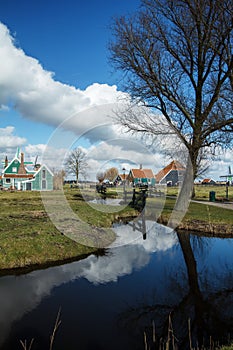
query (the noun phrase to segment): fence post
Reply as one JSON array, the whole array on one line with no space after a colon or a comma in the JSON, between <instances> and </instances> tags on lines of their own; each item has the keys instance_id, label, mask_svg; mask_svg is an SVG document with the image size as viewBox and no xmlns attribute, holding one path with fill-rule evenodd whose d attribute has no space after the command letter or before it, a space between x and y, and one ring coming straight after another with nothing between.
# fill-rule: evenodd
<instances>
[{"instance_id":1,"label":"fence post","mask_svg":"<svg viewBox=\"0 0 233 350\"><path fill-rule=\"evenodd\" d=\"M133 195L132 199L133 207L135 206L135 202L136 198L135 187L133 190Z\"/></svg>"}]
</instances>

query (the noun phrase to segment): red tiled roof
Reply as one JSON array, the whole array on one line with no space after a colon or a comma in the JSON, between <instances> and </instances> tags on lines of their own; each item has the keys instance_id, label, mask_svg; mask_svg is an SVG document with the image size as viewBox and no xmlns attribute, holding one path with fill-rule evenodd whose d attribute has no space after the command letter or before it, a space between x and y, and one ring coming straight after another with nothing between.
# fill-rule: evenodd
<instances>
[{"instance_id":1,"label":"red tiled roof","mask_svg":"<svg viewBox=\"0 0 233 350\"><path fill-rule=\"evenodd\" d=\"M123 180L125 180L127 176L126 174L119 174L120 178Z\"/></svg>"},{"instance_id":2,"label":"red tiled roof","mask_svg":"<svg viewBox=\"0 0 233 350\"><path fill-rule=\"evenodd\" d=\"M203 183L208 183L212 181L210 178L205 178L207 179L203 179L202 182Z\"/></svg>"},{"instance_id":3,"label":"red tiled roof","mask_svg":"<svg viewBox=\"0 0 233 350\"><path fill-rule=\"evenodd\" d=\"M144 178L145 176L144 171L143 173L142 169L131 169L131 173L134 179L135 178Z\"/></svg>"},{"instance_id":4,"label":"red tiled roof","mask_svg":"<svg viewBox=\"0 0 233 350\"><path fill-rule=\"evenodd\" d=\"M185 167L178 161L175 160L173 161L163 169L160 171L155 175L156 181L157 182L159 183L170 171L175 170L180 171L184 171L185 169Z\"/></svg>"},{"instance_id":5,"label":"red tiled roof","mask_svg":"<svg viewBox=\"0 0 233 350\"><path fill-rule=\"evenodd\" d=\"M151 169L142 169L144 173L146 178L154 178L154 175Z\"/></svg>"},{"instance_id":6,"label":"red tiled roof","mask_svg":"<svg viewBox=\"0 0 233 350\"><path fill-rule=\"evenodd\" d=\"M131 169L131 173L133 178L154 178L154 177L153 173L151 169Z\"/></svg>"}]
</instances>

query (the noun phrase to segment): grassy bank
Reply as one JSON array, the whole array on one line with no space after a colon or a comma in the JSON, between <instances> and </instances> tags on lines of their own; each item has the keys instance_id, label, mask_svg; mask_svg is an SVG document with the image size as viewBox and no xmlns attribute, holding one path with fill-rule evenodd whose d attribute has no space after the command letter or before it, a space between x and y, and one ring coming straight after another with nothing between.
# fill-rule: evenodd
<instances>
[{"instance_id":1,"label":"grassy bank","mask_svg":"<svg viewBox=\"0 0 233 350\"><path fill-rule=\"evenodd\" d=\"M194 221L204 222L212 224L220 224L233 225L233 212L231 209L219 208L219 207L206 204L202 204L194 202L191 202L187 212L186 212L184 217L182 221L183 223L196 222ZM167 198L161 215L167 220L168 220L171 214L175 204L176 200L175 198Z\"/></svg>"},{"instance_id":2,"label":"grassy bank","mask_svg":"<svg viewBox=\"0 0 233 350\"><path fill-rule=\"evenodd\" d=\"M46 213L39 192L0 192L1 205L0 228L0 270L29 267L39 265L48 264L59 261L74 259L96 251L96 249L79 244L70 239L57 230ZM68 201L73 210L78 213L79 217L90 224L96 227L111 227L112 223L119 214L98 212L87 204L77 190L66 189L65 193ZM122 216L126 215L130 215L135 212L131 209L124 209L121 214ZM114 240L114 234L109 238Z\"/></svg>"},{"instance_id":3,"label":"grassy bank","mask_svg":"<svg viewBox=\"0 0 233 350\"><path fill-rule=\"evenodd\" d=\"M40 193L36 192L0 192L1 207L0 226L0 270L30 267L28 268L34 268L38 266L55 263L78 258L97 251L97 249L88 247L77 243L61 233L53 224L50 220L44 208ZM102 211L100 204L93 204L90 206L86 201L95 198L96 194L94 190L87 189L84 194L85 200L79 190L66 187L64 190L65 195L73 211L78 214L79 218L98 230L98 227L110 228L113 222L119 218L136 216L137 212L133 209L128 207L123 208L119 212L119 206L115 207L111 207L111 212ZM196 203L191 204L182 222L185 226L201 223L208 224L211 230L215 224L231 226L233 211ZM158 207L163 222L167 221L173 209L175 202L175 198L167 198L164 205L163 199L157 198L148 198L148 207L152 212ZM109 241L113 241L115 237L113 231L109 230L107 233ZM204 200L208 194L209 188L198 197ZM116 196L116 191L109 190L108 195ZM177 188L168 189L168 194L174 193ZM96 235L93 228L93 235Z\"/></svg>"},{"instance_id":4,"label":"grassy bank","mask_svg":"<svg viewBox=\"0 0 233 350\"><path fill-rule=\"evenodd\" d=\"M194 200L203 201L203 205L199 203L191 202L188 210L179 226L181 229L185 229L222 236L226 235L231 236L233 233L233 210L226 208L232 204L226 204L225 208L211 205L209 202L209 192L214 191L216 195L216 203L220 204L226 200L226 186L209 186L195 185L195 191L196 195ZM167 187L167 199L161 217L161 222L167 222L173 209L178 192L178 187ZM233 201L233 186L228 186L228 195L229 201L227 202Z\"/></svg>"},{"instance_id":5,"label":"grassy bank","mask_svg":"<svg viewBox=\"0 0 233 350\"><path fill-rule=\"evenodd\" d=\"M221 201L225 199L226 197L226 186L217 186L199 185L195 185L195 199L198 200L208 201L209 199L209 192L213 190L216 194L216 199ZM178 187L167 187L167 195L170 196L176 196L178 193ZM228 189L228 193L229 201L233 201L233 186L229 186Z\"/></svg>"}]
</instances>

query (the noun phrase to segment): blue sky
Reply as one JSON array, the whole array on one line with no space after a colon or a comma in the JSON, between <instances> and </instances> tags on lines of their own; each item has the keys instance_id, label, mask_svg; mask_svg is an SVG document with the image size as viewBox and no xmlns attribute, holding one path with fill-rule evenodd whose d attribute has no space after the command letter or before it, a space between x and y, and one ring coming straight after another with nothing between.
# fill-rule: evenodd
<instances>
[{"instance_id":1,"label":"blue sky","mask_svg":"<svg viewBox=\"0 0 233 350\"><path fill-rule=\"evenodd\" d=\"M113 0L105 1L101 0L83 1L64 0L54 1L37 1L23 0L19 1L8 1L1 4L0 21L8 31L7 40L11 35L12 43L6 43L10 49L16 48L23 51L24 56L23 69L30 71L36 63L24 62L29 58L34 58L44 71L53 72L52 80L64 84L64 90L71 86L78 90L84 91L98 82L99 86L93 86L91 96L101 95L101 86L106 87L106 98L103 103L113 102L111 95L116 93L120 86L120 76L109 64L108 44L111 37L110 25L113 17L130 14L136 10L139 4L138 0ZM10 90L6 99L1 99L2 108L0 112L0 127L4 134L4 128L11 126L15 128L10 134L11 142L7 143L13 147L18 143L13 141L13 137L22 139L21 146L25 148L29 144L30 148L25 150L33 153L33 144L36 152L43 148L35 146L46 144L54 129L62 122L62 117L55 121L47 117L42 118L38 115L34 115L32 103L28 104L28 109L25 104L20 106L21 101L17 101L19 94L27 90L34 90L29 86L15 89L11 92L10 85L17 85L17 80L24 79L23 73L21 78L16 78L22 64L15 59L14 69L9 66L14 76L6 80L0 78L2 90ZM64 107L64 120L76 109L67 108L67 115ZM11 152L10 148L0 144L3 158L4 152ZM9 61L10 52L1 54L5 62ZM93 96L94 103L87 104L87 109L95 103L99 104ZM61 92L59 97L66 95L67 92ZM30 76L24 78L30 80ZM51 107L47 102L47 108ZM89 128L93 125L89 122ZM35 110L39 107L35 105ZM116 87L111 89L112 85Z\"/></svg>"},{"instance_id":2,"label":"blue sky","mask_svg":"<svg viewBox=\"0 0 233 350\"><path fill-rule=\"evenodd\" d=\"M117 75L112 74L113 70L108 63L108 55L107 46L110 39L110 32L109 28L112 17L131 13L135 11L139 4L139 0L96 0L82 1L68 0L36 1L24 0L6 1L1 4L1 9L0 20L7 25L11 32L15 35L17 44L24 50L27 55L37 58L46 70L55 72L55 79L75 86L83 89L95 82L112 84L116 84Z\"/></svg>"},{"instance_id":3,"label":"blue sky","mask_svg":"<svg viewBox=\"0 0 233 350\"><path fill-rule=\"evenodd\" d=\"M103 161L107 164L118 157L125 160L123 166L127 168L127 164L131 165L132 159L135 165L141 164L145 167L151 167L155 173L165 166L169 160L158 152L153 159L150 153L146 154L145 150L139 152L140 140L137 145L132 145L131 140L128 134L128 144L114 141L119 135L113 127L104 126L100 128L97 126L109 123L110 107L116 104L119 98L125 97L122 84L122 75L114 70L109 61L108 44L111 38L110 26L113 18L117 16L131 14L137 10L140 4L139 0L92 0L87 1L73 0L43 0L39 1L19 0L1 2L0 24L0 157L4 159L6 153L13 155L17 146L21 147L29 158L33 159L37 155L41 155L48 143L52 146L47 156L49 164L53 167L58 167L70 147L76 142L81 140L81 144L90 154L93 173L102 167ZM229 151L225 158L214 163L209 175L218 179L221 168L225 172L233 156ZM70 144L66 140L73 140Z\"/></svg>"}]
</instances>

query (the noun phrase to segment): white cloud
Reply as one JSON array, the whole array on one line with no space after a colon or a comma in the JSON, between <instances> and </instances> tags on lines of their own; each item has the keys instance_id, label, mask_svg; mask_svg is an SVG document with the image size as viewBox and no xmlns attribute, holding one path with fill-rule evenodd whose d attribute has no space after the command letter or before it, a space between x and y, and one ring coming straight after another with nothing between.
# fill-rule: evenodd
<instances>
[{"instance_id":1,"label":"white cloud","mask_svg":"<svg viewBox=\"0 0 233 350\"><path fill-rule=\"evenodd\" d=\"M2 104L1 106L0 104L0 111L9 111L9 107L6 105Z\"/></svg>"},{"instance_id":2,"label":"white cloud","mask_svg":"<svg viewBox=\"0 0 233 350\"><path fill-rule=\"evenodd\" d=\"M7 148L15 148L19 146L19 147L25 144L27 139L17 136L14 135L15 129L13 126L8 126L4 128L0 128L0 148L1 150L5 150Z\"/></svg>"},{"instance_id":3,"label":"white cloud","mask_svg":"<svg viewBox=\"0 0 233 350\"><path fill-rule=\"evenodd\" d=\"M143 146L143 143L127 140L123 140L119 139L114 142L101 142L97 145L91 146L88 150L87 155L90 159L94 159L99 161L102 167L105 163L108 168L108 164L113 160L119 159L120 166L122 164L121 168L127 164L127 168L137 168L141 164L145 168L151 168L156 172L161 169L161 165L163 165L164 161L164 156L160 153L152 153ZM128 149L126 148L128 143Z\"/></svg>"},{"instance_id":4,"label":"white cloud","mask_svg":"<svg viewBox=\"0 0 233 350\"><path fill-rule=\"evenodd\" d=\"M221 151L221 154L211 163L209 168L203 177L206 177L214 179L215 181L219 181L224 180L219 177L225 175L229 174L229 167L231 167L232 174L233 172L233 149L229 149L225 151L226 152Z\"/></svg>"},{"instance_id":5,"label":"white cloud","mask_svg":"<svg viewBox=\"0 0 233 350\"><path fill-rule=\"evenodd\" d=\"M22 49L16 47L8 29L4 24L0 23L0 58L1 62L0 71L0 105L8 106L9 101L13 102L15 109L25 117L35 121L51 125L56 126L71 116L77 115L77 119L72 119L73 125L79 133L93 126L93 124L106 122L106 114L102 114L91 113L76 115L80 112L99 105L115 103L119 97L124 94L118 92L116 86L110 86L106 84L100 84L96 83L88 87L83 91L72 86L55 81L53 73L44 69L37 59L27 56Z\"/></svg>"},{"instance_id":6,"label":"white cloud","mask_svg":"<svg viewBox=\"0 0 233 350\"><path fill-rule=\"evenodd\" d=\"M45 144L41 144L33 145L30 144L25 147L26 156L30 161L34 162L37 156L38 157L36 162L45 164L51 169L61 169L63 165L63 161L67 152L67 148L59 148L49 147Z\"/></svg>"},{"instance_id":7,"label":"white cloud","mask_svg":"<svg viewBox=\"0 0 233 350\"><path fill-rule=\"evenodd\" d=\"M117 158L121 158L127 163L143 164L144 167L153 167L154 161L151 153L143 145L142 141L128 135L124 136L121 130L114 125L115 111L117 110L122 112L122 100L128 96L116 90L118 87L95 83L83 90L56 81L53 73L45 70L37 59L27 56L22 49L16 47L13 39L8 29L4 24L0 23L0 59L2 63L0 67L0 105L5 106L10 102L21 115L32 120L57 127L57 125L59 130L56 134L56 144L49 144L49 150L51 147L55 150L45 155L54 163L55 157L50 156L53 153L58 155L58 159L61 159L60 155L64 154L64 150L71 147L68 137L64 138L65 134L61 135L62 129L71 130L77 137L82 136L92 142L99 140L105 141L99 146L89 150L91 158L99 162ZM44 150L42 146L34 145L30 145L25 149L30 155L33 147L39 155ZM119 140L115 140L120 135L121 140L119 145ZM61 153L58 151L62 149Z\"/></svg>"},{"instance_id":8,"label":"white cloud","mask_svg":"<svg viewBox=\"0 0 233 350\"><path fill-rule=\"evenodd\" d=\"M138 147L140 140L133 142L129 142L129 138L135 141L133 137L126 135L126 141L119 144L111 140L119 134L119 130L113 125L101 127L104 123L112 123L115 116L113 112L118 102L128 96L117 90L116 86L95 83L83 90L62 83L55 80L54 73L44 69L38 60L29 56L21 49L15 46L14 39L6 26L0 22L0 110L8 111L10 104L26 118L49 125L57 126L63 123L61 129L71 130L77 135L83 135L92 142L99 140L105 141L99 147L95 146L90 150L91 158L101 165L101 162L116 158L124 159L126 164L131 164L132 161L145 167L151 167L156 172L168 164L162 152L156 148L150 153L145 147ZM0 130L0 151L15 148L26 144L26 139L15 135L13 127L8 127ZM227 170L232 161L233 152L228 151L224 157L213 164L206 175L219 180L219 175ZM55 149L47 155L50 164L55 164L57 160L60 160L70 145L56 142L58 143L51 148ZM25 149L29 154L33 153L32 148L40 155L45 146L30 145ZM169 142L164 142L167 148L170 143L173 153L175 148L172 137ZM151 115L146 116L152 120ZM122 131L120 132L123 139Z\"/></svg>"}]
</instances>

